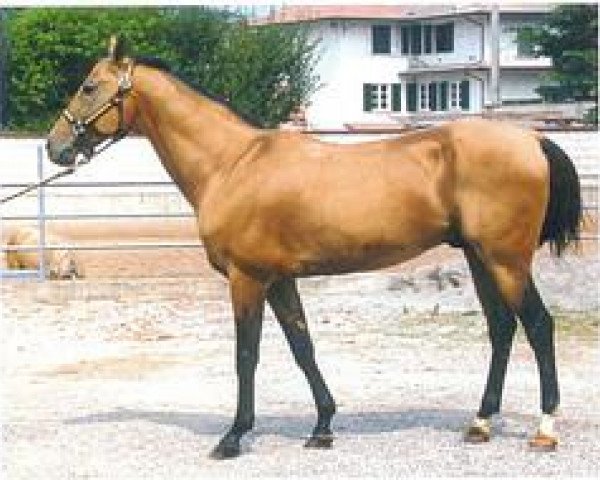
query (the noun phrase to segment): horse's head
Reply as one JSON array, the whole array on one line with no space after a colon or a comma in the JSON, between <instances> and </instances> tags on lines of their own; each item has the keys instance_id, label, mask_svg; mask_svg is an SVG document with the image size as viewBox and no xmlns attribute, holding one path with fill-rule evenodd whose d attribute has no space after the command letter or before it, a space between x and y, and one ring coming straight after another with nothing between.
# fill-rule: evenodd
<instances>
[{"instance_id":1,"label":"horse's head","mask_svg":"<svg viewBox=\"0 0 600 480\"><path fill-rule=\"evenodd\" d=\"M133 124L135 115L135 108L130 94L132 89L133 60L125 56L123 40L113 36L110 41L109 56L99 61L78 90L49 133L47 141L48 158L54 163L65 166L74 166L79 153L89 159L97 152L100 144L107 143L103 149L126 135Z\"/></svg>"}]
</instances>

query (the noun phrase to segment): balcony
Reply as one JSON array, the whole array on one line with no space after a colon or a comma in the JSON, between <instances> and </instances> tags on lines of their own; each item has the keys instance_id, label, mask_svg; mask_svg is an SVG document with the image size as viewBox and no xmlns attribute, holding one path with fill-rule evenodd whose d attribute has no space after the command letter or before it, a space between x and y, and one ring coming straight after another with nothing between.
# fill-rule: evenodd
<instances>
[{"instance_id":1,"label":"balcony","mask_svg":"<svg viewBox=\"0 0 600 480\"><path fill-rule=\"evenodd\" d=\"M484 62L480 62L475 56L469 56L464 62L448 61L443 56L429 55L414 55L407 57L407 67L406 72L401 72L411 74L433 72L440 72L462 70L481 70L489 68L488 64Z\"/></svg>"}]
</instances>

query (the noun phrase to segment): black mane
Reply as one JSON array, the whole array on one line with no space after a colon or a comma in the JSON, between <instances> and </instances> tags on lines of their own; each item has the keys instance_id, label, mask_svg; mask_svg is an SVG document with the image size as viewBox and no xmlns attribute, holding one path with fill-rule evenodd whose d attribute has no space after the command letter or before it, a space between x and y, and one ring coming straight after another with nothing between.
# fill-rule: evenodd
<instances>
[{"instance_id":1,"label":"black mane","mask_svg":"<svg viewBox=\"0 0 600 480\"><path fill-rule=\"evenodd\" d=\"M197 91L202 95L224 106L240 118L254 127L263 128L262 123L257 118L240 111L231 104L229 100L222 96L211 92L201 86L192 86L193 89ZM135 63L159 70L177 77L181 79L181 76L175 74L169 64L161 58L145 56L136 56L133 58ZM185 83L189 85L189 81Z\"/></svg>"}]
</instances>

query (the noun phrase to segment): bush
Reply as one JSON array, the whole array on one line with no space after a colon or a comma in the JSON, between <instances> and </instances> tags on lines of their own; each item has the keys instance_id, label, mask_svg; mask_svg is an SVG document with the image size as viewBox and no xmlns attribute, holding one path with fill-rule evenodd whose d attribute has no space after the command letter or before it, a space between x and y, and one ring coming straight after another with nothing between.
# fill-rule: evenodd
<instances>
[{"instance_id":1,"label":"bush","mask_svg":"<svg viewBox=\"0 0 600 480\"><path fill-rule=\"evenodd\" d=\"M45 8L26 9L12 12L7 21L10 46L8 66L9 71L8 96L9 127L14 130L45 132L55 120L94 63L106 53L107 41L111 34L120 33L127 39L133 54L159 57L171 64L174 72L192 86L199 86L230 99L234 107L252 116L265 126L274 126L285 120L296 107L305 102L316 86L313 55L314 47L302 30L282 27L252 27L230 12L203 7L163 8L105 8L101 9Z\"/></svg>"}]
</instances>

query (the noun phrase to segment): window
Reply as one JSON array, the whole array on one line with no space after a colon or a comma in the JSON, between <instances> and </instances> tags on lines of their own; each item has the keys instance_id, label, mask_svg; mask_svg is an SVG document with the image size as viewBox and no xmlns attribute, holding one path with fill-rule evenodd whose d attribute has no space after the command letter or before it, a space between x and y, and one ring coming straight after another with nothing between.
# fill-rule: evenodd
<instances>
[{"instance_id":1,"label":"window","mask_svg":"<svg viewBox=\"0 0 600 480\"><path fill-rule=\"evenodd\" d=\"M410 26L410 46L411 54L416 55L421 54L421 49L422 37L421 33L422 27L420 24L414 24Z\"/></svg>"},{"instance_id":2,"label":"window","mask_svg":"<svg viewBox=\"0 0 600 480\"><path fill-rule=\"evenodd\" d=\"M401 84L363 84L363 110L367 112L372 111L401 111Z\"/></svg>"},{"instance_id":3,"label":"window","mask_svg":"<svg viewBox=\"0 0 600 480\"><path fill-rule=\"evenodd\" d=\"M457 110L455 109L469 110L470 106L470 80L464 80L459 82L450 82L450 93L449 97L450 103L450 109Z\"/></svg>"},{"instance_id":4,"label":"window","mask_svg":"<svg viewBox=\"0 0 600 480\"><path fill-rule=\"evenodd\" d=\"M450 85L450 105L451 109L457 109L459 104L458 95L458 83L453 81Z\"/></svg>"},{"instance_id":5,"label":"window","mask_svg":"<svg viewBox=\"0 0 600 480\"><path fill-rule=\"evenodd\" d=\"M428 102L428 106L430 111L437 111L438 109L438 85L440 85L436 82L432 82L429 84L428 93L429 97Z\"/></svg>"},{"instance_id":6,"label":"window","mask_svg":"<svg viewBox=\"0 0 600 480\"><path fill-rule=\"evenodd\" d=\"M372 25L372 54L391 54L391 25Z\"/></svg>"},{"instance_id":7,"label":"window","mask_svg":"<svg viewBox=\"0 0 600 480\"><path fill-rule=\"evenodd\" d=\"M429 84L424 83L420 84L420 110L428 110L428 85Z\"/></svg>"},{"instance_id":8,"label":"window","mask_svg":"<svg viewBox=\"0 0 600 480\"><path fill-rule=\"evenodd\" d=\"M450 22L451 23L440 24L435 26L435 37L436 53L446 53L454 51L454 24Z\"/></svg>"},{"instance_id":9,"label":"window","mask_svg":"<svg viewBox=\"0 0 600 480\"><path fill-rule=\"evenodd\" d=\"M408 55L410 51L410 31L409 26L405 25L401 27L401 53L404 55Z\"/></svg>"},{"instance_id":10,"label":"window","mask_svg":"<svg viewBox=\"0 0 600 480\"><path fill-rule=\"evenodd\" d=\"M431 25L424 25L424 53L427 54L431 54L432 52L432 36L433 26Z\"/></svg>"},{"instance_id":11,"label":"window","mask_svg":"<svg viewBox=\"0 0 600 480\"><path fill-rule=\"evenodd\" d=\"M407 84L407 112L426 111L434 112L439 111L457 110L460 109L465 110L469 110L470 106L470 84L469 80L465 80L456 82L440 81Z\"/></svg>"},{"instance_id":12,"label":"window","mask_svg":"<svg viewBox=\"0 0 600 480\"><path fill-rule=\"evenodd\" d=\"M418 23L405 24L400 27L401 47L400 51L404 55L413 55L443 53L454 52L454 23L449 22L435 25L431 24L416 24Z\"/></svg>"}]
</instances>

